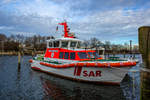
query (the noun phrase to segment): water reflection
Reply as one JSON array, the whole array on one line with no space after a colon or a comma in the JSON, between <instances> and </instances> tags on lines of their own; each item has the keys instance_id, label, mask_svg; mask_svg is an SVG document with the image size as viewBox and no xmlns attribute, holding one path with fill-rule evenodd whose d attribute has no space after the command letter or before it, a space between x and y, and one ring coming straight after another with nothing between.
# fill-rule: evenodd
<instances>
[{"instance_id":1,"label":"water reflection","mask_svg":"<svg viewBox=\"0 0 150 100\"><path fill-rule=\"evenodd\" d=\"M17 75L17 81L21 80L20 79L20 76L21 64L18 64Z\"/></svg>"},{"instance_id":2,"label":"water reflection","mask_svg":"<svg viewBox=\"0 0 150 100\"><path fill-rule=\"evenodd\" d=\"M50 83L52 82L48 80L41 77L42 84L44 89L45 97L44 95L44 100L46 100L52 98L55 100L61 99L62 100L68 100L62 92L61 88L60 88L56 85L52 83Z\"/></svg>"},{"instance_id":3,"label":"water reflection","mask_svg":"<svg viewBox=\"0 0 150 100\"><path fill-rule=\"evenodd\" d=\"M102 86L93 84L79 83L71 81L60 79L55 77L55 80L52 79L54 79L53 75L52 77L45 77L41 76L40 78L42 83L42 85L44 89L45 97L44 95L44 100L50 100L50 98L53 98L55 100L125 100L125 98L121 89L119 86Z\"/></svg>"}]
</instances>

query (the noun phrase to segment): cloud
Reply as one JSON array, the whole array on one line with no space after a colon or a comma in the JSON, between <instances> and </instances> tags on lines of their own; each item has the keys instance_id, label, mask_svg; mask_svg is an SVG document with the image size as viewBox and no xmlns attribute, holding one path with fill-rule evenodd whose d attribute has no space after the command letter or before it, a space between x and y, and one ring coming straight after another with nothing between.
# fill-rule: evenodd
<instances>
[{"instance_id":1,"label":"cloud","mask_svg":"<svg viewBox=\"0 0 150 100\"><path fill-rule=\"evenodd\" d=\"M3 31L7 33L12 33L33 34L50 35L61 36L62 34L60 30L56 35L56 28L57 24L65 19L67 20L70 27L71 27L71 31L75 32L81 39L96 37L103 41L107 40L116 41L120 42L126 40L133 39L137 41L137 28L143 25L150 25L149 16L150 16L150 12L149 5L150 7L150 2L146 0L115 0L111 0L107 3L106 0L96 0L95 2L92 0L36 0L29 1L29 0L24 1L16 0L15 1L11 0L6 0L4 5L0 7L0 21L1 19L0 27L0 31Z\"/></svg>"},{"instance_id":2,"label":"cloud","mask_svg":"<svg viewBox=\"0 0 150 100\"><path fill-rule=\"evenodd\" d=\"M103 12L98 12L92 15L87 16L82 20L80 20L80 24L79 22L77 26L76 24L76 29L79 29L74 31L78 32L76 31L81 30L84 32L79 31L82 33L88 34L89 37L93 36L91 35L97 36L97 37L102 39L103 40L116 40L116 39L120 40L125 37L126 37L130 38L128 39L137 38L137 31L138 27L145 25L150 25L149 17L148 17L150 14L150 9L145 10L141 9L137 10L138 11L130 10L123 10L117 9L119 10L111 10Z\"/></svg>"},{"instance_id":3,"label":"cloud","mask_svg":"<svg viewBox=\"0 0 150 100\"><path fill-rule=\"evenodd\" d=\"M0 1L4 4L12 2L14 0L2 0Z\"/></svg>"}]
</instances>

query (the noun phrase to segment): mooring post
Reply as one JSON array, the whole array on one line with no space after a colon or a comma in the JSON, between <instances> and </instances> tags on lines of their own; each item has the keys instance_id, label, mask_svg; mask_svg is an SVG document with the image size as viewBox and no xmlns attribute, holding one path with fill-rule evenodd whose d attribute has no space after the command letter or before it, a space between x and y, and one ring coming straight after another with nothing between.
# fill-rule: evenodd
<instances>
[{"instance_id":1,"label":"mooring post","mask_svg":"<svg viewBox=\"0 0 150 100\"><path fill-rule=\"evenodd\" d=\"M123 56L124 54L124 59L125 57L125 50Z\"/></svg>"},{"instance_id":2,"label":"mooring post","mask_svg":"<svg viewBox=\"0 0 150 100\"><path fill-rule=\"evenodd\" d=\"M34 57L36 54L36 48L34 48Z\"/></svg>"},{"instance_id":3,"label":"mooring post","mask_svg":"<svg viewBox=\"0 0 150 100\"><path fill-rule=\"evenodd\" d=\"M140 71L141 85L140 84L141 90L140 94L141 93L140 99L143 100L149 100L150 98L150 26L142 26L144 27L140 27L138 30L139 40L139 48L140 52L142 55L143 64L141 64L142 67Z\"/></svg>"},{"instance_id":4,"label":"mooring post","mask_svg":"<svg viewBox=\"0 0 150 100\"><path fill-rule=\"evenodd\" d=\"M108 59L109 57L109 52L108 54Z\"/></svg>"},{"instance_id":5,"label":"mooring post","mask_svg":"<svg viewBox=\"0 0 150 100\"><path fill-rule=\"evenodd\" d=\"M20 63L21 65L20 61L21 63L21 45L19 44L18 57L18 68L20 68Z\"/></svg>"},{"instance_id":6,"label":"mooring post","mask_svg":"<svg viewBox=\"0 0 150 100\"><path fill-rule=\"evenodd\" d=\"M132 80L133 82L132 85L133 83L132 88L132 97L135 98L135 72L137 71L132 71L132 73L133 77L132 75L133 80Z\"/></svg>"},{"instance_id":7,"label":"mooring post","mask_svg":"<svg viewBox=\"0 0 150 100\"><path fill-rule=\"evenodd\" d=\"M133 59L137 58L135 56L135 52L133 55Z\"/></svg>"},{"instance_id":8,"label":"mooring post","mask_svg":"<svg viewBox=\"0 0 150 100\"><path fill-rule=\"evenodd\" d=\"M113 57L115 57L115 51L113 51Z\"/></svg>"},{"instance_id":9,"label":"mooring post","mask_svg":"<svg viewBox=\"0 0 150 100\"><path fill-rule=\"evenodd\" d=\"M130 58L132 58L132 40L130 40Z\"/></svg>"}]
</instances>

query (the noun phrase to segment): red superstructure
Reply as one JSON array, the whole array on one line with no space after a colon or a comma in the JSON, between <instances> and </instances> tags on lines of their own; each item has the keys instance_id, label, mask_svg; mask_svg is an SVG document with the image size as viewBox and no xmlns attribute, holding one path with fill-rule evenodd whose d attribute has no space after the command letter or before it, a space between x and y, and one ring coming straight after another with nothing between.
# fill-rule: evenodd
<instances>
[{"instance_id":1,"label":"red superstructure","mask_svg":"<svg viewBox=\"0 0 150 100\"><path fill-rule=\"evenodd\" d=\"M45 57L50 58L58 59L71 60L76 60L80 61L91 60L92 58L89 53L93 54L94 57L95 52L96 54L95 50L80 50L74 51L76 50L71 50L60 48L47 48L45 55ZM97 56L95 59L102 59L102 58ZM83 55L83 57L80 57L80 55ZM85 54L86 56L87 57L84 56Z\"/></svg>"}]
</instances>

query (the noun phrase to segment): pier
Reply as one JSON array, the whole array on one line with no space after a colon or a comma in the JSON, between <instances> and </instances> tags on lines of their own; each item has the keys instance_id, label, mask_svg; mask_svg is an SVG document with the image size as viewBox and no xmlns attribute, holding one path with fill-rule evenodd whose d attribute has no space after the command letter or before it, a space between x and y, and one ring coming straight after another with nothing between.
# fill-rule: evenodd
<instances>
[{"instance_id":1,"label":"pier","mask_svg":"<svg viewBox=\"0 0 150 100\"><path fill-rule=\"evenodd\" d=\"M141 73L140 71L141 75L141 99L139 100L149 100L150 96L150 26L142 26L144 27L140 27L138 30L139 34L139 49L142 55L143 64L141 64Z\"/></svg>"}]
</instances>

